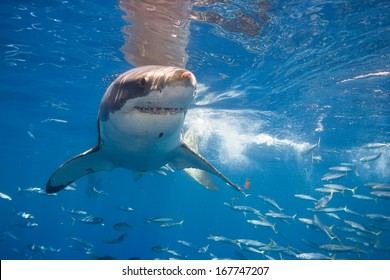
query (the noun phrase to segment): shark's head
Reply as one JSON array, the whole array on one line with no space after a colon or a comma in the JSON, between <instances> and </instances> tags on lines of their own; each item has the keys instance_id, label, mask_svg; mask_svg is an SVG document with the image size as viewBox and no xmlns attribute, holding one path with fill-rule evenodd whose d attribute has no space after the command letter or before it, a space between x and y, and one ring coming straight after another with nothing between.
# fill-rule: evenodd
<instances>
[{"instance_id":1,"label":"shark's head","mask_svg":"<svg viewBox=\"0 0 390 280\"><path fill-rule=\"evenodd\" d=\"M196 86L196 78L190 71L181 68L165 66L145 66L133 69L119 76L108 88L102 100L99 112L99 138L105 145L121 149L137 151L150 150L168 150L178 145L186 112L194 97Z\"/></svg>"},{"instance_id":2,"label":"shark's head","mask_svg":"<svg viewBox=\"0 0 390 280\"><path fill-rule=\"evenodd\" d=\"M118 111L130 113L133 109L143 114L158 115L166 115L185 114L195 95L196 83L196 78L191 72L185 69L175 67L159 66L146 66L139 67L124 73L113 82L107 90L100 106L99 117L100 121L105 121L109 119L111 114L115 114Z\"/></svg>"}]
</instances>

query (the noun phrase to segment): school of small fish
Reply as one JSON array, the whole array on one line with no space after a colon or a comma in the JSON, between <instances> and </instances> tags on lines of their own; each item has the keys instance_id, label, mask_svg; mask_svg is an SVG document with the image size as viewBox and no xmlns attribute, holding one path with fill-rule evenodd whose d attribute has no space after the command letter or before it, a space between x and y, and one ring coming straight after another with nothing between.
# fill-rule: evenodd
<instances>
[{"instance_id":1,"label":"school of small fish","mask_svg":"<svg viewBox=\"0 0 390 280\"><path fill-rule=\"evenodd\" d=\"M156 244L142 250L148 250L155 259L295 259L305 260L368 259L374 253L382 253L385 259L390 259L390 242L388 237L390 233L390 184L386 182L362 182L356 185L350 182L356 182L359 177L359 165L363 164L367 166L384 156L382 149L387 149L390 145L379 143L370 143L362 147L367 150L367 155L357 158L353 163L342 163L332 166L327 166L328 172L316 179L318 183L310 189L297 192L290 198L292 203L282 206L277 197L272 198L263 194L262 186L256 186L256 181L247 177L242 184L247 192L245 196L235 196L221 205L224 212L223 216L215 217L215 222L226 217L237 217L232 220L231 227L224 232L212 232L196 240L190 240L179 234L175 243ZM61 259L61 253L77 252L76 258L105 259L117 259L115 255L103 253L101 248L105 246L125 246L128 239L141 238L138 242L142 248L143 239L135 233L138 228L159 229L164 235L172 231L179 232L194 221L185 219L185 212L182 217L152 216L144 215L129 205L112 205L111 209L129 217L112 224L106 222L106 217L91 212L84 209L76 209L58 204L58 212L63 213L61 222L64 229L74 227L83 227L94 235L96 227L105 228L104 233L93 240L87 236L69 235L66 239L54 244L37 243L24 241L24 232L38 230L45 224L51 223L50 216L42 217L42 213L30 213L29 209L14 209L13 203L20 196L30 196L39 195L43 199L53 199L57 194L47 195L41 187L18 187L13 194L0 192L1 203L11 208L17 221L13 226L0 233L0 247L7 242L14 244L11 258L32 259ZM314 153L318 156L320 141L303 151L300 156L305 157ZM136 214L144 216L144 224L133 225L131 218ZM362 212L361 209L366 209L379 204L383 205L382 212ZM132 248L122 247L129 252L129 259L141 259ZM105 199L111 194L93 189L100 195L95 199ZM68 191L77 191L77 185L73 183L64 190ZM293 227L295 233L299 227L300 235L291 236L290 231ZM207 209L197 209L200 216L206 215ZM246 231L234 230L246 227ZM260 237L253 238L254 234ZM52 119L44 121L57 121Z\"/></svg>"}]
</instances>

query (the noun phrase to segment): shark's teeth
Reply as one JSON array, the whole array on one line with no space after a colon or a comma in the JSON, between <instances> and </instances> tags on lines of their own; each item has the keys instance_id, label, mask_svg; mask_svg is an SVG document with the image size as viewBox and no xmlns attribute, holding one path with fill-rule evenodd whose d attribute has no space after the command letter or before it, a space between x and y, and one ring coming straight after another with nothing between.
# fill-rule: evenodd
<instances>
[{"instance_id":1,"label":"shark's teeth","mask_svg":"<svg viewBox=\"0 0 390 280\"><path fill-rule=\"evenodd\" d=\"M141 112L151 114L166 115L171 114L169 115L177 114L185 111L184 110L183 108L171 108L153 107L142 107L136 106L135 109Z\"/></svg>"}]
</instances>

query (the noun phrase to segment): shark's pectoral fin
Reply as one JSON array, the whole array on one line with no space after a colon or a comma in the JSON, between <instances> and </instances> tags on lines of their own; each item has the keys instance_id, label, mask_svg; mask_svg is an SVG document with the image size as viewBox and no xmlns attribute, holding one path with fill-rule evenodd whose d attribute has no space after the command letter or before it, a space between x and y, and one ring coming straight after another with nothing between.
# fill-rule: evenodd
<instances>
[{"instance_id":1,"label":"shark's pectoral fin","mask_svg":"<svg viewBox=\"0 0 390 280\"><path fill-rule=\"evenodd\" d=\"M141 179L145 174L144 172L137 171L133 171L133 181L135 181L135 182Z\"/></svg>"},{"instance_id":2,"label":"shark's pectoral fin","mask_svg":"<svg viewBox=\"0 0 390 280\"><path fill-rule=\"evenodd\" d=\"M57 192L61 190L74 181L81 177L94 172L101 171L108 171L114 169L116 166L111 162L104 158L101 151L98 146L90 149L85 152L78 155L70 159L64 163L52 174L47 183L46 188L46 193L53 193Z\"/></svg>"},{"instance_id":3,"label":"shark's pectoral fin","mask_svg":"<svg viewBox=\"0 0 390 280\"><path fill-rule=\"evenodd\" d=\"M227 178L219 171L204 158L196 151L186 144L182 142L182 145L175 150L170 161L175 168L177 169L194 168L202 170L215 175L224 181L230 186L240 192L243 192L241 188L232 182ZM203 185L202 181L197 180L197 178L193 178ZM204 186L208 189L207 185Z\"/></svg>"},{"instance_id":4,"label":"shark's pectoral fin","mask_svg":"<svg viewBox=\"0 0 390 280\"><path fill-rule=\"evenodd\" d=\"M218 188L211 177L210 173L207 172L199 169L193 168L185 168L184 171L196 181L206 188L210 190L218 190Z\"/></svg>"}]
</instances>

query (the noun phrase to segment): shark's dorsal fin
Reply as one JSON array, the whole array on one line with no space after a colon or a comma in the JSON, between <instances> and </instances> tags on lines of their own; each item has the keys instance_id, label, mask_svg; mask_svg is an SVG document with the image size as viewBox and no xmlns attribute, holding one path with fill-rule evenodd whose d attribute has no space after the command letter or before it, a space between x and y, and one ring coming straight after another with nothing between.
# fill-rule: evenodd
<instances>
[{"instance_id":1,"label":"shark's dorsal fin","mask_svg":"<svg viewBox=\"0 0 390 280\"><path fill-rule=\"evenodd\" d=\"M244 192L241 188L232 182L227 178L196 151L186 144L182 143L172 154L170 161L171 164L177 169L194 168L202 170L215 175L224 181L230 186L240 192Z\"/></svg>"},{"instance_id":2,"label":"shark's dorsal fin","mask_svg":"<svg viewBox=\"0 0 390 280\"><path fill-rule=\"evenodd\" d=\"M109 171L115 168L117 166L115 164L105 158L100 149L99 146L94 146L96 147L90 149L85 152L78 155L70 159L64 163L52 174L47 183L46 188L46 193L54 193L59 191L79 178L86 175L99 171Z\"/></svg>"}]
</instances>

